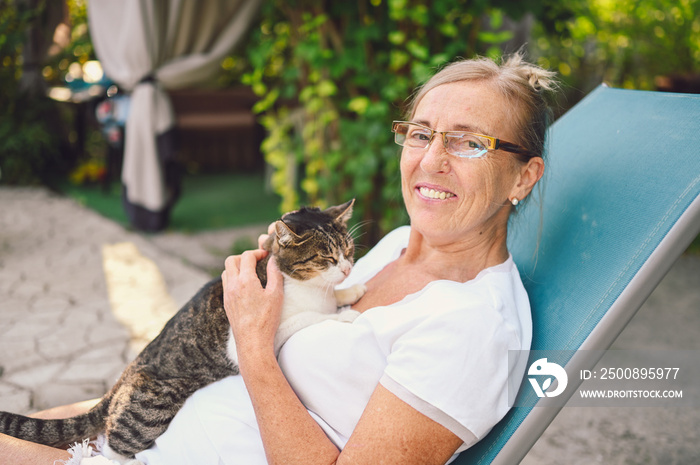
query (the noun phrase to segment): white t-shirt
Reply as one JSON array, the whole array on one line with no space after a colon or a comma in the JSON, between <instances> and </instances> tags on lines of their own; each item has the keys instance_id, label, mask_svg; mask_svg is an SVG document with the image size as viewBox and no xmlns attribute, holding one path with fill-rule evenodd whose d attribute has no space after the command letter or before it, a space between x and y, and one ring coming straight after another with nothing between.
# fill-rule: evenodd
<instances>
[{"instance_id":1,"label":"white t-shirt","mask_svg":"<svg viewBox=\"0 0 700 465\"><path fill-rule=\"evenodd\" d=\"M326 321L301 330L290 338L280 351L279 363L295 392L332 441L341 448L345 445L378 383L419 411L449 429L464 441L461 451L483 438L508 410L508 383L519 385L524 371L524 363L509 364L508 350L529 350L532 330L529 302L515 265L510 257L504 263L484 270L474 279L465 283L438 280L394 304L366 310L352 323ZM241 377L233 376L196 391L153 447L137 455L144 463L151 465L205 464L225 465L266 463L254 411ZM358 262L343 286L365 282L398 257L407 245L411 228L402 227L389 234Z\"/></svg>"}]
</instances>

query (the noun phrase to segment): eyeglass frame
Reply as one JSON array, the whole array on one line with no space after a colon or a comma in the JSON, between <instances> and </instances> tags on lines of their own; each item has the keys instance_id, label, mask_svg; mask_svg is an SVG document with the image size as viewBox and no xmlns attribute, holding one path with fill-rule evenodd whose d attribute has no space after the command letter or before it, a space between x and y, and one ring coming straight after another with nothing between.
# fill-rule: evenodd
<instances>
[{"instance_id":1,"label":"eyeglass frame","mask_svg":"<svg viewBox=\"0 0 700 465\"><path fill-rule=\"evenodd\" d=\"M427 149L433 141L436 134L442 134L443 146L447 152L459 158L481 158L488 152L497 150L501 150L525 156L529 158L539 157L540 156L529 150L519 145L489 136L468 131L436 131L426 126L419 123L408 121L400 121L396 120L392 122L392 133L397 134L396 128L398 124L408 124L418 126L430 131L430 137L427 144L423 149ZM486 139L493 146L486 148L486 152L482 154L474 156L462 156L450 153L447 146L447 140L446 135L449 133L466 134L475 136ZM395 135L394 140L397 145L404 147L404 145L397 142Z\"/></svg>"}]
</instances>

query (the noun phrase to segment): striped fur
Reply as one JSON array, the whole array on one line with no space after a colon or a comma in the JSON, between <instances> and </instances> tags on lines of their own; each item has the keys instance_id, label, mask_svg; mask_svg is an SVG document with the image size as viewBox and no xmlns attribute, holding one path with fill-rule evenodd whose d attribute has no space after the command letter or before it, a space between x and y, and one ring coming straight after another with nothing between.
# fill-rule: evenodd
<instances>
[{"instance_id":1,"label":"striped fur","mask_svg":"<svg viewBox=\"0 0 700 465\"><path fill-rule=\"evenodd\" d=\"M83 415L61 420L43 420L0 411L0 432L22 439L51 446L61 447L104 432L112 458L126 459L147 448L166 430L171 420L194 391L224 377L238 374L237 363L226 349L232 333L223 306L222 282L219 277L208 283L168 321L161 332L136 358L125 370L116 384L93 409ZM275 256L279 267L285 276L285 290L289 279L301 281L312 279L341 260L351 259L354 248L346 227L352 208L352 202L325 210L306 208L284 215L265 246ZM262 284L266 283L265 262L261 261L256 268Z\"/></svg>"}]
</instances>

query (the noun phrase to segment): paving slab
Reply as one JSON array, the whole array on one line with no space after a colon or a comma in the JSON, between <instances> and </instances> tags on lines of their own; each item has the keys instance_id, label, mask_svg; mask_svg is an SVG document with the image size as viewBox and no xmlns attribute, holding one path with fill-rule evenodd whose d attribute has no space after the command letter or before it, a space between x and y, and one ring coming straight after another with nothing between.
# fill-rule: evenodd
<instances>
[{"instance_id":1,"label":"paving slab","mask_svg":"<svg viewBox=\"0 0 700 465\"><path fill-rule=\"evenodd\" d=\"M26 413L65 403L102 395L137 352L133 343L136 336L134 330L120 322L113 313L104 269L105 259L103 248L127 243L156 269L171 301L167 313L160 313L158 321L149 321L149 325L161 325L211 277L201 269L184 263L183 259L159 248L146 236L129 231L69 199L38 188L18 188L0 187L0 397L0 409ZM134 312L144 305L143 301L133 300Z\"/></svg>"}]
</instances>

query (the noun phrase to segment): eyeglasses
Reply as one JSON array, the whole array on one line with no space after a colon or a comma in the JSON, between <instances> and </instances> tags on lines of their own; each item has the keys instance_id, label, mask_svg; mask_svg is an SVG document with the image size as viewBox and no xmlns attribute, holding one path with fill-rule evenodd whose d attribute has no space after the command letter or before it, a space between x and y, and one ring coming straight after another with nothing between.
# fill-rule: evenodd
<instances>
[{"instance_id":1,"label":"eyeglasses","mask_svg":"<svg viewBox=\"0 0 700 465\"><path fill-rule=\"evenodd\" d=\"M465 131L435 131L428 127L417 123L402 121L393 121L392 130L395 134L395 142L400 146L415 149L425 149L429 147L436 134L441 134L444 147L447 153L462 158L480 158L489 151L500 150L523 155L529 157L534 157L538 155L521 146L488 136Z\"/></svg>"}]
</instances>

